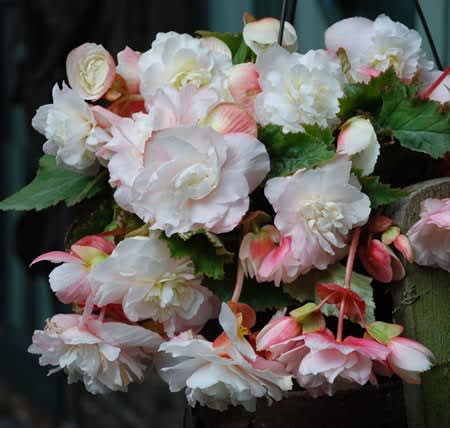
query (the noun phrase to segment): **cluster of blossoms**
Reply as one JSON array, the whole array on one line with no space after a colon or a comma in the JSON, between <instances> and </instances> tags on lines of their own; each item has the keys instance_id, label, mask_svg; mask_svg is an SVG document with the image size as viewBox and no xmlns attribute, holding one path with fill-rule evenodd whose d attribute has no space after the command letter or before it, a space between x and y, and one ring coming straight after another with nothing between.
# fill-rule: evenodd
<instances>
[{"instance_id":1,"label":"cluster of blossoms","mask_svg":"<svg viewBox=\"0 0 450 428\"><path fill-rule=\"evenodd\" d=\"M286 22L282 47L276 43L280 22L269 17L258 21L247 15L242 38L229 41L203 33L201 38L173 32L158 34L150 49L142 54L127 47L114 59L103 46L88 42L71 51L67 59L67 84L53 87L53 103L38 108L32 126L46 137L43 152L54 157L57 167L88 176L106 175L118 215L108 227L72 243L67 252L51 251L34 260L62 263L50 273L50 287L61 302L73 305L74 313L52 316L44 330L35 331L29 351L40 355L40 363L67 372L69 382L82 381L92 394L126 389L131 382L142 380L146 368L154 366L173 392L184 389L190 406L198 403L220 410L236 404L255 411L257 398L279 401L294 383L317 396L377 381L377 376L397 375L407 382L420 383L420 373L430 368L434 357L425 346L401 336L401 325L367 320L365 300L352 289L352 272L357 255L367 275L386 284L406 276L401 258L450 270L450 200L426 200L420 220L406 235L388 218L372 211L373 204L361 181L373 174L383 149L371 116L358 113L344 119L340 114L346 84L358 82L363 85L392 69L404 85L417 78L422 96L445 104L450 98L444 82L429 89L440 73L426 59L418 33L382 15L374 21L355 17L335 24L325 34L326 49L297 53L297 33ZM256 310L239 301L245 278L274 284L259 285L256 292L290 283L314 270L325 270L346 258L346 271L344 283L316 283L317 299L287 313L278 312L265 327L256 323ZM231 255L222 242L231 242L235 256L225 273L237 272L235 287L229 298L219 301L210 278L221 279L203 268L199 260ZM293 163L289 146L280 150L262 137L261 129L278 129L276 138L308 147ZM364 337L349 336L344 333L344 317L357 322L365 329ZM322 308L332 305L339 319L336 332L328 329ZM221 329L208 339L200 335L206 323ZM316 161L307 153L316 143L325 156ZM194 238L205 239L209 250L194 248ZM132 215L136 225L133 229L119 219ZM273 167L275 163L295 166L283 173ZM328 130L331 140L324 143L318 133ZM238 53L230 46L241 40ZM175 247L184 244L184 253Z\"/></svg>"}]
</instances>

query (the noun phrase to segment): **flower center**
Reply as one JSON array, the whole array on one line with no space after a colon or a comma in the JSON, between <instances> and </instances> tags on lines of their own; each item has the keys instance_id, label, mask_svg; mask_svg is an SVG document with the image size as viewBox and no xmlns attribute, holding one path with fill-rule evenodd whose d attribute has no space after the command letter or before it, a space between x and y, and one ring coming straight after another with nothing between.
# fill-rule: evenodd
<instances>
[{"instance_id":1,"label":"flower center","mask_svg":"<svg viewBox=\"0 0 450 428\"><path fill-rule=\"evenodd\" d=\"M102 88L106 78L108 71L108 64L102 56L97 55L87 59L84 66L80 72L80 75L84 83L84 88L90 92L95 93Z\"/></svg>"},{"instance_id":2,"label":"flower center","mask_svg":"<svg viewBox=\"0 0 450 428\"><path fill-rule=\"evenodd\" d=\"M302 203L301 210L302 214L311 230L323 234L343 226L341 221L344 217L338 205L333 202L326 202L318 200L307 200Z\"/></svg>"},{"instance_id":3,"label":"flower center","mask_svg":"<svg viewBox=\"0 0 450 428\"><path fill-rule=\"evenodd\" d=\"M174 186L177 191L182 191L189 199L198 200L203 198L209 194L216 187L217 183L216 175L212 169L207 165L200 163L196 163L181 171L174 179Z\"/></svg>"},{"instance_id":4,"label":"flower center","mask_svg":"<svg viewBox=\"0 0 450 428\"><path fill-rule=\"evenodd\" d=\"M206 85L210 82L211 78L210 74L207 70L200 68L197 64L195 60L190 60L184 64L172 78L169 82L177 89L180 89L188 84L192 84L199 88Z\"/></svg>"}]
</instances>

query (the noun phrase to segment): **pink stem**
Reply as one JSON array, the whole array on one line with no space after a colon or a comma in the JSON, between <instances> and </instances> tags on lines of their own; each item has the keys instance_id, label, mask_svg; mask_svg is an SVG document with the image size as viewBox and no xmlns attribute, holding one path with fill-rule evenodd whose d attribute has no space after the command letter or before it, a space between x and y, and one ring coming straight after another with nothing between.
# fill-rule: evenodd
<instances>
[{"instance_id":1,"label":"pink stem","mask_svg":"<svg viewBox=\"0 0 450 428\"><path fill-rule=\"evenodd\" d=\"M344 285L345 288L351 288L351 282L353 270L354 263L357 249L360 237L361 232L361 228L356 228L353 235L352 240L350 247L348 256L347 261L345 274Z\"/></svg>"},{"instance_id":2,"label":"pink stem","mask_svg":"<svg viewBox=\"0 0 450 428\"><path fill-rule=\"evenodd\" d=\"M99 315L98 320L101 322L103 322L106 311L107 306L103 306Z\"/></svg>"},{"instance_id":3,"label":"pink stem","mask_svg":"<svg viewBox=\"0 0 450 428\"><path fill-rule=\"evenodd\" d=\"M93 312L94 304L94 299L92 293L86 300L82 316L81 318L79 327L82 328L84 327L88 319L92 313Z\"/></svg>"},{"instance_id":4,"label":"pink stem","mask_svg":"<svg viewBox=\"0 0 450 428\"><path fill-rule=\"evenodd\" d=\"M238 266L236 280L233 293L231 300L233 302L238 302L242 291L244 279L244 272L240 262L238 262Z\"/></svg>"},{"instance_id":5,"label":"pink stem","mask_svg":"<svg viewBox=\"0 0 450 428\"><path fill-rule=\"evenodd\" d=\"M345 311L346 301L347 296L345 294L340 304L340 309L338 321L337 338L335 339L339 342L343 341L342 340L343 334L343 324Z\"/></svg>"},{"instance_id":6,"label":"pink stem","mask_svg":"<svg viewBox=\"0 0 450 428\"><path fill-rule=\"evenodd\" d=\"M326 298L322 300L320 304L318 306L317 310L320 310L325 303L338 292L333 292L329 294Z\"/></svg>"},{"instance_id":7,"label":"pink stem","mask_svg":"<svg viewBox=\"0 0 450 428\"><path fill-rule=\"evenodd\" d=\"M430 96L436 89L444 80L450 72L450 67L449 65L442 73L437 80L430 85L424 92L422 95L422 98L429 98Z\"/></svg>"}]
</instances>

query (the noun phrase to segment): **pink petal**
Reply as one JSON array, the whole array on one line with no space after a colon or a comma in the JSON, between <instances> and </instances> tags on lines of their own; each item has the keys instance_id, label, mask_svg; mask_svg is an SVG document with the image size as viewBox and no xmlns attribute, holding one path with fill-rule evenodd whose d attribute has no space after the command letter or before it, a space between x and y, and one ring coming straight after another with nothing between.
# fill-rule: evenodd
<instances>
[{"instance_id":1,"label":"pink petal","mask_svg":"<svg viewBox=\"0 0 450 428\"><path fill-rule=\"evenodd\" d=\"M371 239L368 244L368 247L360 247L358 251L359 257L365 269L372 277L381 282L386 283L392 282L393 277L393 273L391 265L391 257L387 247L379 240Z\"/></svg>"},{"instance_id":2,"label":"pink petal","mask_svg":"<svg viewBox=\"0 0 450 428\"><path fill-rule=\"evenodd\" d=\"M95 235L89 235L77 241L74 245L92 247L97 249L107 254L111 254L115 248L115 244L111 241L101 236Z\"/></svg>"},{"instance_id":3,"label":"pink petal","mask_svg":"<svg viewBox=\"0 0 450 428\"><path fill-rule=\"evenodd\" d=\"M80 258L74 255L61 251L52 251L43 254L35 259L31 262L30 267L36 263L43 261L49 261L53 263L73 262L77 263L81 263Z\"/></svg>"},{"instance_id":4,"label":"pink petal","mask_svg":"<svg viewBox=\"0 0 450 428\"><path fill-rule=\"evenodd\" d=\"M140 78L138 64L141 53L133 50L127 46L126 48L117 54L118 63L116 71L125 81L127 89L130 94L139 94Z\"/></svg>"},{"instance_id":5,"label":"pink petal","mask_svg":"<svg viewBox=\"0 0 450 428\"><path fill-rule=\"evenodd\" d=\"M210 110L203 123L208 126L209 126L221 134L242 133L248 134L254 137L257 137L257 127L255 119L244 109L236 104L230 103L222 103Z\"/></svg>"},{"instance_id":6,"label":"pink petal","mask_svg":"<svg viewBox=\"0 0 450 428\"><path fill-rule=\"evenodd\" d=\"M228 81L228 87L235 102L242 105L253 115L255 114L254 106L254 102L257 94L261 92L261 88L259 84L259 74L254 63L244 63L233 66Z\"/></svg>"},{"instance_id":7,"label":"pink petal","mask_svg":"<svg viewBox=\"0 0 450 428\"><path fill-rule=\"evenodd\" d=\"M115 114L122 117L131 117L135 113L141 112L145 112L145 102L143 97L137 94L134 94L122 97L121 97L116 101L109 106L109 110Z\"/></svg>"},{"instance_id":8,"label":"pink petal","mask_svg":"<svg viewBox=\"0 0 450 428\"><path fill-rule=\"evenodd\" d=\"M389 349L385 346L379 343L374 340L369 339L359 338L349 336L344 339L343 343L351 346L356 348L360 352L364 354L368 357L375 360L384 361L390 353Z\"/></svg>"},{"instance_id":9,"label":"pink petal","mask_svg":"<svg viewBox=\"0 0 450 428\"><path fill-rule=\"evenodd\" d=\"M118 125L121 120L120 116L105 108L99 105L91 106L91 111L93 112L97 125L102 128L107 129L114 125Z\"/></svg>"}]
</instances>

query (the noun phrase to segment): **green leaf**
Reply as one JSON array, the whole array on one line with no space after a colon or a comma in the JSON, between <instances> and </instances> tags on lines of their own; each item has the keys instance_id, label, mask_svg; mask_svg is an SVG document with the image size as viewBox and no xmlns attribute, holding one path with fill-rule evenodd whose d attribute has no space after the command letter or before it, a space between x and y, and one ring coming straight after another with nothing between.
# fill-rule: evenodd
<instances>
[{"instance_id":1,"label":"green leaf","mask_svg":"<svg viewBox=\"0 0 450 428\"><path fill-rule=\"evenodd\" d=\"M398 200L408 195L410 192L400 189L396 188L392 188L389 184L384 184L380 182L380 178L376 176L358 176L359 180L362 187L362 192L366 194L369 198L371 203L371 208L374 209L380 206L389 204Z\"/></svg>"},{"instance_id":2,"label":"green leaf","mask_svg":"<svg viewBox=\"0 0 450 428\"><path fill-rule=\"evenodd\" d=\"M295 304L295 302L288 294L284 293L281 287L276 287L271 283L265 283L259 284L254 279L246 278L244 282L243 290L240 299L241 302L248 304L257 311L263 311L271 309L278 309ZM221 281L217 280L205 279L203 285L206 286L219 297L221 301L229 301L232 295L234 286L234 281L231 271L230 275L226 274L226 279Z\"/></svg>"},{"instance_id":3,"label":"green leaf","mask_svg":"<svg viewBox=\"0 0 450 428\"><path fill-rule=\"evenodd\" d=\"M318 305L321 301L316 293L316 287L317 283L335 283L340 285L344 285L345 271L345 267L338 263L329 267L325 270L321 271L317 270L313 270L302 276L292 283L284 285L284 290L291 296L300 302L311 301L316 302ZM365 317L368 323L375 321L374 311L375 305L373 298L373 291L371 285L372 278L353 271L351 289L356 293L364 300L366 307ZM324 304L321 311L328 316L338 316L338 310L335 304Z\"/></svg>"},{"instance_id":4,"label":"green leaf","mask_svg":"<svg viewBox=\"0 0 450 428\"><path fill-rule=\"evenodd\" d=\"M242 33L226 33L214 32L203 30L199 30L195 33L203 38L210 37L214 37L224 42L229 48L233 58L237 53L242 46L243 40Z\"/></svg>"},{"instance_id":5,"label":"green leaf","mask_svg":"<svg viewBox=\"0 0 450 428\"><path fill-rule=\"evenodd\" d=\"M378 119L378 125L388 131L391 131L394 137L399 141L402 146L411 150L425 153L434 158L440 158L444 157L446 153L450 151L450 112L442 110L439 103L431 100L426 100L416 97L415 87L409 86L402 84L388 91L384 91L382 95L383 103L381 111Z\"/></svg>"},{"instance_id":6,"label":"green leaf","mask_svg":"<svg viewBox=\"0 0 450 428\"><path fill-rule=\"evenodd\" d=\"M322 313L318 311L314 312L309 316L301 322L302 328L302 334L306 334L318 331L323 331L326 327L326 322L324 317Z\"/></svg>"},{"instance_id":7,"label":"green leaf","mask_svg":"<svg viewBox=\"0 0 450 428\"><path fill-rule=\"evenodd\" d=\"M404 329L402 325L388 323L380 321L377 321L370 324L367 329L367 333L374 338L383 344L387 344L393 337L397 337L402 333Z\"/></svg>"},{"instance_id":8,"label":"green leaf","mask_svg":"<svg viewBox=\"0 0 450 428\"><path fill-rule=\"evenodd\" d=\"M289 314L291 317L295 318L297 322L302 322L318 309L318 305L312 302L309 302L304 305L296 309L291 311Z\"/></svg>"},{"instance_id":9,"label":"green leaf","mask_svg":"<svg viewBox=\"0 0 450 428\"><path fill-rule=\"evenodd\" d=\"M225 247L218 236L211 233L201 230L187 234L173 235L169 237L161 233L161 239L165 240L171 252L172 256L177 258L190 257L193 261L196 273L202 273L209 277L216 279L224 279L224 265L233 261L233 253L229 252Z\"/></svg>"},{"instance_id":10,"label":"green leaf","mask_svg":"<svg viewBox=\"0 0 450 428\"><path fill-rule=\"evenodd\" d=\"M80 202L86 198L90 198L103 189L106 181L106 172L102 172L96 177L87 177L74 172L68 171L58 167L53 156L45 155L39 160L39 168L33 181L11 196L0 202L0 210L41 210L54 205L62 201L66 202L67 206L72 206Z\"/></svg>"},{"instance_id":11,"label":"green leaf","mask_svg":"<svg viewBox=\"0 0 450 428\"><path fill-rule=\"evenodd\" d=\"M334 139L330 128L321 128L316 125L308 125L304 126L306 132L300 133L283 133L280 126L270 125L259 129L258 138L266 145L271 161L271 166L270 177L287 175L295 173L298 169L314 167L332 159L335 155L335 149L333 145Z\"/></svg>"}]
</instances>

